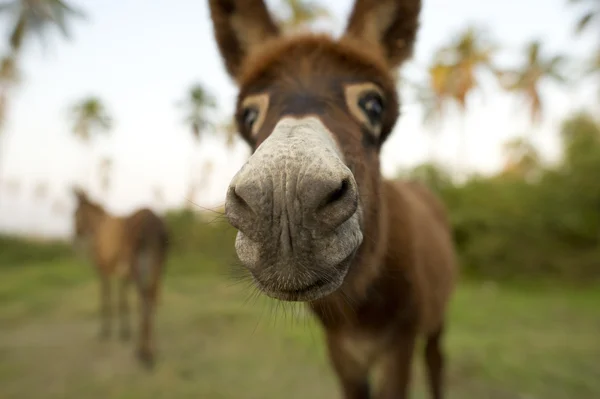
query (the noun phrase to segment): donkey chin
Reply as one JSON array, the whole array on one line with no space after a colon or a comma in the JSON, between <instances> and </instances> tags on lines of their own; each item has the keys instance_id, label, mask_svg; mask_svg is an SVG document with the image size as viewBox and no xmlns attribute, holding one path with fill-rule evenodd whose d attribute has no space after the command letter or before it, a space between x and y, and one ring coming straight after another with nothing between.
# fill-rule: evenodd
<instances>
[{"instance_id":1,"label":"donkey chin","mask_svg":"<svg viewBox=\"0 0 600 399\"><path fill-rule=\"evenodd\" d=\"M363 239L362 232L359 223L359 211L328 236L313 238L309 230L299 228L291 234L299 234L297 238L284 237L291 232L281 231L281 237L265 236L259 239L253 239L239 230L236 239L235 246L238 257L242 263L250 272L257 287L267 295L273 298L286 301L310 301L322 298L336 291L343 283Z\"/></svg>"}]
</instances>

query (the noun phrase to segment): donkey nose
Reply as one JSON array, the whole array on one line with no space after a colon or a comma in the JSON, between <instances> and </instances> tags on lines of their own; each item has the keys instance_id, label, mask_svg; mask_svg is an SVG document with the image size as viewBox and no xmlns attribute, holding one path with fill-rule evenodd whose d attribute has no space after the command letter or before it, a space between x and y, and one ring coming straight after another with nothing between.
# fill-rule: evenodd
<instances>
[{"instance_id":1,"label":"donkey nose","mask_svg":"<svg viewBox=\"0 0 600 399\"><path fill-rule=\"evenodd\" d=\"M226 196L225 209L227 217L232 225L243 232L251 232L256 229L258 224L271 218L272 207L274 203L283 204L298 204L287 208L287 212L293 213L296 220L300 219L313 226L319 226L325 230L330 230L339 226L349 219L358 209L358 192L356 182L350 171L347 169L310 174L304 174L301 178L295 177L290 177L280 190L272 186L261 184L257 181L255 173L244 173L230 185ZM293 182L298 184L289 184Z\"/></svg>"},{"instance_id":2,"label":"donkey nose","mask_svg":"<svg viewBox=\"0 0 600 399\"><path fill-rule=\"evenodd\" d=\"M326 176L315 176L311 178L305 178L298 189L298 194L305 220L312 220L328 229L333 229L339 226L349 219L357 210L358 206L358 192L355 180L350 171L335 171L338 173L327 173Z\"/></svg>"},{"instance_id":3,"label":"donkey nose","mask_svg":"<svg viewBox=\"0 0 600 399\"><path fill-rule=\"evenodd\" d=\"M244 232L251 228L257 221L260 216L261 210L261 195L259 186L257 181L253 179L243 179L236 184L231 184L228 189L225 202L225 213L230 223L236 228Z\"/></svg>"}]
</instances>

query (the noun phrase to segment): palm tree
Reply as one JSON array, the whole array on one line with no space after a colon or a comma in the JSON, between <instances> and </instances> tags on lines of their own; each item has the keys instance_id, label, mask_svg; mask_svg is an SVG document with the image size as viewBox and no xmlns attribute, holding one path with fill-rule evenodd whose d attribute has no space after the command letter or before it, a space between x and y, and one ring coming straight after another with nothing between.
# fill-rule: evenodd
<instances>
[{"instance_id":1,"label":"palm tree","mask_svg":"<svg viewBox=\"0 0 600 399\"><path fill-rule=\"evenodd\" d=\"M12 88L20 82L20 72L19 72L15 57L11 55L8 55L0 59L0 132L5 120L8 100L8 94Z\"/></svg>"},{"instance_id":2,"label":"palm tree","mask_svg":"<svg viewBox=\"0 0 600 399\"><path fill-rule=\"evenodd\" d=\"M95 96L91 96L77 101L71 108L72 117L74 122L73 131L76 137L85 142L89 142L93 138L95 134L104 133L108 132L112 127L113 122L101 99Z\"/></svg>"},{"instance_id":3,"label":"palm tree","mask_svg":"<svg viewBox=\"0 0 600 399\"><path fill-rule=\"evenodd\" d=\"M225 144L228 149L232 148L235 142L237 135L238 131L236 122L234 118L229 118L219 124L219 128L224 131L225 137Z\"/></svg>"},{"instance_id":4,"label":"palm tree","mask_svg":"<svg viewBox=\"0 0 600 399\"><path fill-rule=\"evenodd\" d=\"M587 8L578 19L575 28L575 34L580 35L587 30L593 30L592 25L595 23L598 27L596 31L600 28L600 1L596 0L569 0L570 3L577 5L585 2ZM594 54L585 63L583 74L585 76L596 74L600 72L600 41L598 41L595 51L591 52ZM600 89L598 93L600 97Z\"/></svg>"},{"instance_id":5,"label":"palm tree","mask_svg":"<svg viewBox=\"0 0 600 399\"><path fill-rule=\"evenodd\" d=\"M281 24L285 30L290 31L303 29L304 28L311 23L321 18L331 18L331 14L328 9L320 5L313 1L307 0L282 0L282 5L285 11L284 12L288 17L281 19Z\"/></svg>"},{"instance_id":6,"label":"palm tree","mask_svg":"<svg viewBox=\"0 0 600 399\"><path fill-rule=\"evenodd\" d=\"M495 73L495 68L492 59L498 48L486 35L484 31L473 26L469 26L464 30L446 46L441 49L437 56L440 64L450 67L450 71L445 72L450 75L451 86L453 93L452 97L455 99L463 112L466 111L468 95L481 86L476 75L477 70L482 66Z\"/></svg>"},{"instance_id":7,"label":"palm tree","mask_svg":"<svg viewBox=\"0 0 600 399\"><path fill-rule=\"evenodd\" d=\"M589 9L584 12L579 18L576 25L575 30L576 34L580 34L590 28L591 24L595 22L599 22L600 16L600 1L596 0L569 0L570 3L578 5L584 2L589 6Z\"/></svg>"},{"instance_id":8,"label":"palm tree","mask_svg":"<svg viewBox=\"0 0 600 399\"><path fill-rule=\"evenodd\" d=\"M113 126L113 121L101 99L95 96L91 96L77 101L71 108L71 117L73 121L73 126L72 130L76 138L86 145L88 151L91 151L91 142L95 136L103 133L107 133ZM87 160L92 160L90 155Z\"/></svg>"},{"instance_id":9,"label":"palm tree","mask_svg":"<svg viewBox=\"0 0 600 399\"><path fill-rule=\"evenodd\" d=\"M424 85L412 85L415 87L417 100L421 105L423 109L423 123L430 128L430 162L434 162L434 149L435 139L434 135L439 127L439 123L445 115L447 104L452 100L454 91L453 86L452 74L453 70L451 66L444 64L436 59L433 64L427 69L427 83Z\"/></svg>"},{"instance_id":10,"label":"palm tree","mask_svg":"<svg viewBox=\"0 0 600 399\"><path fill-rule=\"evenodd\" d=\"M190 125L193 136L197 142L201 139L201 134L205 129L215 127L206 114L208 110L213 110L217 108L217 104L216 99L213 94L209 91L200 83L195 83L189 90L187 96L180 104L180 106L186 109L186 123Z\"/></svg>"},{"instance_id":11,"label":"palm tree","mask_svg":"<svg viewBox=\"0 0 600 399\"><path fill-rule=\"evenodd\" d=\"M154 200L159 208L163 206L165 201L164 196L164 192L161 186L155 186L152 191Z\"/></svg>"},{"instance_id":12,"label":"palm tree","mask_svg":"<svg viewBox=\"0 0 600 399\"><path fill-rule=\"evenodd\" d=\"M20 53L25 39L30 33L35 33L42 37L45 32L49 27L53 26L59 29L66 38L70 37L67 20L72 17L85 17L84 13L62 0L13 0L6 2L0 3L0 13L7 12L12 13L14 17L14 26L10 32L9 41L11 48L14 53Z\"/></svg>"},{"instance_id":13,"label":"palm tree","mask_svg":"<svg viewBox=\"0 0 600 399\"><path fill-rule=\"evenodd\" d=\"M545 58L541 54L541 43L536 40L528 44L526 48L526 58L524 64L519 68L515 70L499 71L499 76L501 84L506 90L522 94L529 103L530 116L532 123L537 124L540 122L543 112L543 106L539 88L542 81L549 79L562 83L566 82L566 78L561 74L560 70L564 62L564 57L557 55Z\"/></svg>"},{"instance_id":14,"label":"palm tree","mask_svg":"<svg viewBox=\"0 0 600 399\"><path fill-rule=\"evenodd\" d=\"M9 89L18 84L18 57L21 52L25 38L32 33L36 33L42 38L47 29L51 26L57 27L67 39L70 35L67 26L68 19L72 17L84 17L83 12L74 8L61 0L12 0L4 1L0 0L0 17L6 14L12 14L14 25L9 34L10 54L2 59L0 67L0 130L6 117ZM2 158L0 155L0 163Z\"/></svg>"},{"instance_id":15,"label":"palm tree","mask_svg":"<svg viewBox=\"0 0 600 399\"><path fill-rule=\"evenodd\" d=\"M449 44L441 48L436 55L434 66L438 69L434 86L446 98L451 98L455 100L462 115L463 126L461 130L461 135L459 147L459 159L464 161L466 157L466 133L464 124L466 115L468 96L481 86L476 74L479 69L483 68L495 73L496 69L493 63L493 57L498 49L497 45L488 38L485 31L470 25L458 34Z\"/></svg>"},{"instance_id":16,"label":"palm tree","mask_svg":"<svg viewBox=\"0 0 600 399\"><path fill-rule=\"evenodd\" d=\"M533 178L540 169L540 157L534 145L525 137L517 137L504 143L503 148L504 157L506 159L502 174L507 175L514 175L520 178L529 179Z\"/></svg>"},{"instance_id":17,"label":"palm tree","mask_svg":"<svg viewBox=\"0 0 600 399\"><path fill-rule=\"evenodd\" d=\"M0 59L0 137L6 120L9 97L9 93L20 81L21 76L17 66L15 57L11 55L8 55ZM0 142L0 173L1 171L1 163L4 158L5 147L4 142Z\"/></svg>"},{"instance_id":18,"label":"palm tree","mask_svg":"<svg viewBox=\"0 0 600 399\"><path fill-rule=\"evenodd\" d=\"M190 125L192 134L196 142L199 143L201 138L201 134L208 128L214 129L216 127L207 115L207 111L212 110L214 111L217 107L217 101L213 94L200 83L196 83L190 88L186 97L179 105L185 109L186 115L185 122ZM194 202L196 187L195 181L196 177L193 166L194 163L192 159L190 182L187 196L190 202ZM191 207L191 203L187 203L187 207Z\"/></svg>"},{"instance_id":19,"label":"palm tree","mask_svg":"<svg viewBox=\"0 0 600 399\"><path fill-rule=\"evenodd\" d=\"M111 178L111 173L113 164L111 159L108 157L104 157L100 162L99 167L100 181L100 185L101 189L104 193L105 197L107 195L110 188Z\"/></svg>"},{"instance_id":20,"label":"palm tree","mask_svg":"<svg viewBox=\"0 0 600 399\"><path fill-rule=\"evenodd\" d=\"M600 48L596 53L596 55L590 60L588 68L586 72L588 74L592 74L600 72Z\"/></svg>"},{"instance_id":21,"label":"palm tree","mask_svg":"<svg viewBox=\"0 0 600 399\"><path fill-rule=\"evenodd\" d=\"M420 105L423 111L423 125L429 128L429 160L432 162L435 156L434 151L435 138L434 136L437 123L441 119L443 112L443 108L434 90L431 86L431 78L425 84L408 82L408 84L413 90L416 102Z\"/></svg>"}]
</instances>

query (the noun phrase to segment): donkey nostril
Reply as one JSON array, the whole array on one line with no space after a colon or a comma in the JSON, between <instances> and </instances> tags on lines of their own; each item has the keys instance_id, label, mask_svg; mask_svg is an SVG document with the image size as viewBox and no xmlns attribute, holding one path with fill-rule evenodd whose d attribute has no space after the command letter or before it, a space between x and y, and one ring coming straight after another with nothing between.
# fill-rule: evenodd
<instances>
[{"instance_id":1,"label":"donkey nostril","mask_svg":"<svg viewBox=\"0 0 600 399\"><path fill-rule=\"evenodd\" d=\"M316 212L317 219L322 223L331 227L336 227L340 225L350 218L356 211L358 207L358 194L355 186L350 177L345 177L335 185L330 183L320 186L321 190L322 199L318 207L311 212ZM319 192L319 185L315 189ZM335 187L332 191L331 187ZM325 189L327 187L330 189Z\"/></svg>"},{"instance_id":2,"label":"donkey nostril","mask_svg":"<svg viewBox=\"0 0 600 399\"><path fill-rule=\"evenodd\" d=\"M350 187L350 183L349 179L345 178L341 182L339 186L332 192L327 196L322 204L319 208L323 208L333 204L339 201L348 195Z\"/></svg>"},{"instance_id":3,"label":"donkey nostril","mask_svg":"<svg viewBox=\"0 0 600 399\"><path fill-rule=\"evenodd\" d=\"M240 193L235 189L238 187L233 187L230 192L230 195L228 199L229 205L230 207L235 208L237 212L241 212L249 214L253 214L254 212L249 204Z\"/></svg>"},{"instance_id":4,"label":"donkey nostril","mask_svg":"<svg viewBox=\"0 0 600 399\"><path fill-rule=\"evenodd\" d=\"M250 235L256 228L257 217L260 212L261 198L259 188L251 181L243 181L236 184L232 184L228 189L225 202L225 215L231 225L246 235Z\"/></svg>"}]
</instances>

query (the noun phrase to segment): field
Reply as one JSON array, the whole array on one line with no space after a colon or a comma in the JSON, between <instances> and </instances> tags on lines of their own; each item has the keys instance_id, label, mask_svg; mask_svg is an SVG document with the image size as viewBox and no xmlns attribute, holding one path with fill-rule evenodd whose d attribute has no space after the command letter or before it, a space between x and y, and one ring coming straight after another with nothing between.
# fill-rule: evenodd
<instances>
[{"instance_id":1,"label":"field","mask_svg":"<svg viewBox=\"0 0 600 399\"><path fill-rule=\"evenodd\" d=\"M97 339L97 287L91 268L83 262L67 258L50 262L33 262L0 267L0 397L4 399L19 398L200 398L213 399L236 398L339 398L336 382L327 362L318 329L306 315L279 308L264 298L247 301L248 289L227 279L213 260L189 256L171 259L157 318L158 362L153 373L139 368L133 357L133 342L121 342L116 335L105 343ZM600 398L600 291L598 287L578 288L560 288L558 283L535 286L522 284L498 285L463 281L452 305L448 341L450 398L533 399ZM414 398L425 398L421 358L415 368Z\"/></svg>"}]
</instances>

